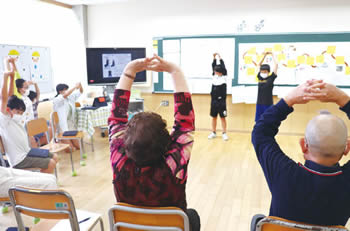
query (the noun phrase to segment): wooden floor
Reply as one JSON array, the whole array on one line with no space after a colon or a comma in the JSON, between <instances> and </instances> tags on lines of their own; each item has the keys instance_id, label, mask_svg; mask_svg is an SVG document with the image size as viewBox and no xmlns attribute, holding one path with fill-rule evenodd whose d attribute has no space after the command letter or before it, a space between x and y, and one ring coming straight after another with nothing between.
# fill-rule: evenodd
<instances>
[{"instance_id":1,"label":"wooden floor","mask_svg":"<svg viewBox=\"0 0 350 231\"><path fill-rule=\"evenodd\" d=\"M220 133L216 139L208 141L207 136L209 132L197 131L195 135L195 142L189 167L189 175L187 185L187 194L188 206L197 209L201 217L202 231L249 230L250 220L253 215L257 213L267 214L271 197L261 169L256 158L250 139L250 133L229 133L229 141L225 142L221 139ZM69 156L64 153L60 155L59 174L59 185L72 195L77 208L88 210L103 214L105 229L109 231L108 224L107 211L115 202L112 185L112 173L109 160L109 148L107 138L100 138L98 131L95 136L95 152L88 152L87 165L83 167L79 166L79 152L74 152L74 161L78 173L78 177L72 177L70 169ZM281 135L276 138L284 151L297 161L303 161L298 144L299 136ZM11 208L9 214L0 215L0 230L5 230L3 226L15 226L16 223ZM28 226L32 226L32 218L26 217L25 221ZM342 163L349 160L348 156Z\"/></svg>"}]
</instances>

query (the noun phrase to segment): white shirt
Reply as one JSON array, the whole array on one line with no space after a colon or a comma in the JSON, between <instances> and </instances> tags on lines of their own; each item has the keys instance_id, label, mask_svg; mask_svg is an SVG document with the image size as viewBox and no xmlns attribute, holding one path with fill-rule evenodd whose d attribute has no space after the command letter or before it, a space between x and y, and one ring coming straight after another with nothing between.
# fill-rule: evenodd
<instances>
[{"instance_id":1,"label":"white shirt","mask_svg":"<svg viewBox=\"0 0 350 231\"><path fill-rule=\"evenodd\" d=\"M59 124L60 132L62 132L75 129L74 125L75 115L75 103L77 100L81 95L80 91L78 90L69 95L66 99L61 95L59 95L53 99L53 111L57 112L58 114L59 120Z\"/></svg>"},{"instance_id":2,"label":"white shirt","mask_svg":"<svg viewBox=\"0 0 350 231\"><path fill-rule=\"evenodd\" d=\"M226 76L220 76L214 75L212 80L212 84L215 86L218 86L226 83L226 81L227 83Z\"/></svg>"},{"instance_id":3,"label":"white shirt","mask_svg":"<svg viewBox=\"0 0 350 231\"><path fill-rule=\"evenodd\" d=\"M5 151L11 167L15 166L19 163L26 157L30 150L27 133L22 125L14 121L11 117L0 112L0 132L4 145Z\"/></svg>"},{"instance_id":4,"label":"white shirt","mask_svg":"<svg viewBox=\"0 0 350 231\"><path fill-rule=\"evenodd\" d=\"M54 175L50 174L41 173L28 171L24 170L10 168L0 167L0 197L8 197L8 192L9 188L17 186L22 186L31 188L42 189L56 189L57 187L56 179Z\"/></svg>"},{"instance_id":5,"label":"white shirt","mask_svg":"<svg viewBox=\"0 0 350 231\"><path fill-rule=\"evenodd\" d=\"M21 125L24 127L25 127L26 123L31 120L34 120L34 117L33 104L29 97L27 96L23 96L22 94L22 100L23 100L26 107L26 109L22 115Z\"/></svg>"}]
</instances>

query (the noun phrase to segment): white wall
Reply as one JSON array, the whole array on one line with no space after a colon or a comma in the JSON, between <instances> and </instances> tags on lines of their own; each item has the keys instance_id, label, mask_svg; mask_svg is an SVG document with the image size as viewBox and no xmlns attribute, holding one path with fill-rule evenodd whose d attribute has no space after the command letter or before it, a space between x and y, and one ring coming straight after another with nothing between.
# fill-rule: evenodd
<instances>
[{"instance_id":1,"label":"white wall","mask_svg":"<svg viewBox=\"0 0 350 231\"><path fill-rule=\"evenodd\" d=\"M85 48L82 30L76 17L72 10L36 1L28 0L8 0L4 1L0 1L0 44L26 45L51 47L52 66L55 85L59 83L66 83L71 86L77 82L86 83L86 73Z\"/></svg>"},{"instance_id":2,"label":"white wall","mask_svg":"<svg viewBox=\"0 0 350 231\"><path fill-rule=\"evenodd\" d=\"M249 27L247 32L254 32L254 27L261 19L265 19L265 26L260 33L316 32L327 32L350 31L350 2L346 0L297 0L289 1L273 0L261 1L247 0L243 1L233 0L222 0L218 1L208 0L130 0L119 3L93 6L88 7L88 47L146 47L148 55L152 55L152 38L158 36L172 36L212 34L234 34L238 25L245 19Z\"/></svg>"}]
</instances>

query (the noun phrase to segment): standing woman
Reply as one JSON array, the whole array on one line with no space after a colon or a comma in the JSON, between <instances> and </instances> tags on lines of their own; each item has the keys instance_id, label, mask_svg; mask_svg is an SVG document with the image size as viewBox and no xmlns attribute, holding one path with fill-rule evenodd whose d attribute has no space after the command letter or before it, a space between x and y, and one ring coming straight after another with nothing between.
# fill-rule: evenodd
<instances>
[{"instance_id":1,"label":"standing woman","mask_svg":"<svg viewBox=\"0 0 350 231\"><path fill-rule=\"evenodd\" d=\"M80 96L83 92L83 89L81 83L77 83L75 87L69 90L69 86L65 84L58 84L56 87L57 94L53 101L53 111L57 112L59 119L59 132L63 132L76 129L75 122L75 103ZM78 140L65 140L61 142L70 144L73 150L80 148Z\"/></svg>"},{"instance_id":2,"label":"standing woman","mask_svg":"<svg viewBox=\"0 0 350 231\"><path fill-rule=\"evenodd\" d=\"M217 52L213 54L214 57L212 65L213 73L213 77L211 93L211 104L210 115L212 118L212 133L208 137L208 139L212 139L216 137L216 133L217 117L219 113L221 122L223 132L222 137L224 141L227 141L228 139L226 132L227 125L226 120L227 113L226 104L227 86L226 82L227 82L226 78L227 72L224 62L221 57Z\"/></svg>"}]
</instances>

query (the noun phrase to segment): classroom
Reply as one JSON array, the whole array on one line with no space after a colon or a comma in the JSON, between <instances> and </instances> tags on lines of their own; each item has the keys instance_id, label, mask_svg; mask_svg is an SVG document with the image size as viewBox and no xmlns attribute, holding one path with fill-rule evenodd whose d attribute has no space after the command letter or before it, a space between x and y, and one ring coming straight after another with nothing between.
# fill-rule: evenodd
<instances>
[{"instance_id":1,"label":"classroom","mask_svg":"<svg viewBox=\"0 0 350 231\"><path fill-rule=\"evenodd\" d=\"M341 231L350 230L350 163L349 159L350 141L348 136L350 125L350 6L349 0L267 1L209 0L5 0L0 2L0 210L0 231L29 230L172 230L193 231L328 230Z\"/></svg>"}]
</instances>

